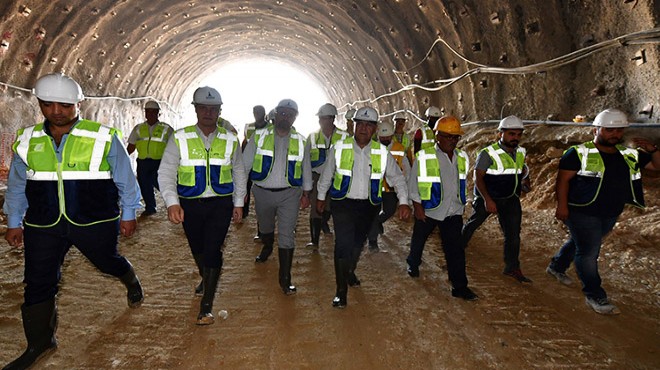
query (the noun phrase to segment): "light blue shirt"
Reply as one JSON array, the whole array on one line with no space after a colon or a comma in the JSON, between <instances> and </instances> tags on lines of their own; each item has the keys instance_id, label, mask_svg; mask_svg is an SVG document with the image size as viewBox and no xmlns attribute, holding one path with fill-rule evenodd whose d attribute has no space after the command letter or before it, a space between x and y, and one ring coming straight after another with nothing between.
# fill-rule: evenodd
<instances>
[{"instance_id":1,"label":"light blue shirt","mask_svg":"<svg viewBox=\"0 0 660 370\"><path fill-rule=\"evenodd\" d=\"M125 147L118 137L114 134L107 159L111 169L113 180L117 186L120 199L120 206L122 211L121 220L127 221L136 219L136 209L141 208L140 200L141 196L139 187L132 170L130 159ZM3 209L8 218L7 228L17 228L22 226L22 221L28 207L27 198L25 194L27 165L20 156L14 154L9 171L6 194ZM61 154L68 135L64 134L59 146L56 145L54 139L50 136L58 160L61 164Z\"/></svg>"}]
</instances>

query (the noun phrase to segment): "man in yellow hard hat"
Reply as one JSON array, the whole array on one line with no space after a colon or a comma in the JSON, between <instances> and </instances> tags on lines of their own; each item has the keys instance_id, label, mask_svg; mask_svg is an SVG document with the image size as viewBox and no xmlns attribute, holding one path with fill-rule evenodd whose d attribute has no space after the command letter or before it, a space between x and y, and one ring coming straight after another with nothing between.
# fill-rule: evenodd
<instances>
[{"instance_id":1,"label":"man in yellow hard hat","mask_svg":"<svg viewBox=\"0 0 660 370\"><path fill-rule=\"evenodd\" d=\"M466 195L466 182L469 165L469 158L465 152L457 148L458 143L464 133L457 118L450 116L444 116L438 120L434 128L436 144L432 147L423 148L418 152L409 177L409 196L413 203L415 221L411 241L410 252L407 258L408 268L407 273L414 278L419 277L419 270L425 243L436 227L439 229L442 247L447 265L448 276L451 283L451 296L470 301L478 299L477 295L469 288L466 273L465 251L461 242L461 233Z\"/></svg>"}]
</instances>

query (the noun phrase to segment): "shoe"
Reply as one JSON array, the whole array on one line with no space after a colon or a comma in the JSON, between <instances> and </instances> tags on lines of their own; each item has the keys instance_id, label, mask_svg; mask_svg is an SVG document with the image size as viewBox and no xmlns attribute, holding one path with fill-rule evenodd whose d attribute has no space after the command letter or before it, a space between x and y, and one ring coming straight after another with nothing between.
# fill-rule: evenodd
<instances>
[{"instance_id":1,"label":"shoe","mask_svg":"<svg viewBox=\"0 0 660 370\"><path fill-rule=\"evenodd\" d=\"M546 272L550 275L554 277L562 284L569 286L573 284L573 280L563 272L559 272L554 269L550 266L546 267Z\"/></svg>"},{"instance_id":2,"label":"shoe","mask_svg":"<svg viewBox=\"0 0 660 370\"><path fill-rule=\"evenodd\" d=\"M615 315L620 314L620 310L614 305L610 303L607 298L598 298L586 297L586 304L596 312L600 314L607 315Z\"/></svg>"},{"instance_id":3,"label":"shoe","mask_svg":"<svg viewBox=\"0 0 660 370\"><path fill-rule=\"evenodd\" d=\"M375 240L373 241L369 241L368 244L369 251L372 252L376 253L380 251L380 249L377 241Z\"/></svg>"},{"instance_id":4,"label":"shoe","mask_svg":"<svg viewBox=\"0 0 660 370\"><path fill-rule=\"evenodd\" d=\"M347 305L346 298L342 298L338 296L335 296L332 302L332 307L342 309L346 307Z\"/></svg>"},{"instance_id":5,"label":"shoe","mask_svg":"<svg viewBox=\"0 0 660 370\"><path fill-rule=\"evenodd\" d=\"M520 269L516 269L511 271L502 273L505 275L510 276L517 280L518 282L523 283L532 283L532 280L524 276L521 270Z\"/></svg>"},{"instance_id":6,"label":"shoe","mask_svg":"<svg viewBox=\"0 0 660 370\"><path fill-rule=\"evenodd\" d=\"M255 241L259 241L260 239L260 235L258 234L254 236L253 240Z\"/></svg>"},{"instance_id":7,"label":"shoe","mask_svg":"<svg viewBox=\"0 0 660 370\"><path fill-rule=\"evenodd\" d=\"M470 288L466 287L465 288L459 289L452 289L450 294L454 297L461 298L467 301L473 301L478 299L478 297Z\"/></svg>"},{"instance_id":8,"label":"shoe","mask_svg":"<svg viewBox=\"0 0 660 370\"><path fill-rule=\"evenodd\" d=\"M145 210L145 211L141 213L140 217L147 217L155 214L158 212L155 210Z\"/></svg>"},{"instance_id":9,"label":"shoe","mask_svg":"<svg viewBox=\"0 0 660 370\"><path fill-rule=\"evenodd\" d=\"M195 296L203 296L204 290L203 283L203 279L195 289Z\"/></svg>"},{"instance_id":10,"label":"shoe","mask_svg":"<svg viewBox=\"0 0 660 370\"><path fill-rule=\"evenodd\" d=\"M347 280L350 287L359 287L361 286L361 282L357 277L354 272L351 272L349 271Z\"/></svg>"},{"instance_id":11,"label":"shoe","mask_svg":"<svg viewBox=\"0 0 660 370\"><path fill-rule=\"evenodd\" d=\"M408 275L411 277L416 278L420 276L419 269L420 268L416 267L408 266L407 271Z\"/></svg>"}]
</instances>

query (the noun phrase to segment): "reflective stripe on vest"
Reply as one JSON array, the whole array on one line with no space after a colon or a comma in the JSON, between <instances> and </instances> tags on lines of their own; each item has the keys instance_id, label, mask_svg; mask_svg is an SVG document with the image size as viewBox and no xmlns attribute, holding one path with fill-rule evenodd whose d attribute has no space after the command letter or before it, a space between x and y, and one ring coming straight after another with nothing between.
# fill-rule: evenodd
<instances>
[{"instance_id":1,"label":"reflective stripe on vest","mask_svg":"<svg viewBox=\"0 0 660 370\"><path fill-rule=\"evenodd\" d=\"M405 157L406 159L406 154L404 145L396 141L392 141L392 145L389 149L389 152L393 157L396 161L400 169L403 171L403 166L402 164ZM390 192L394 191L389 185L385 179L383 179L383 192Z\"/></svg>"},{"instance_id":2,"label":"reflective stripe on vest","mask_svg":"<svg viewBox=\"0 0 660 370\"><path fill-rule=\"evenodd\" d=\"M257 130L254 135L256 150L252 168L250 175L251 180L261 182L267 179L272 169L275 140L273 126ZM304 156L304 148L305 142L303 137L292 128L289 137L289 142L287 156L286 177L290 186L294 187L298 187L302 186L302 163Z\"/></svg>"},{"instance_id":3,"label":"reflective stripe on vest","mask_svg":"<svg viewBox=\"0 0 660 370\"><path fill-rule=\"evenodd\" d=\"M520 178L524 169L526 154L525 148L521 147L517 147L515 153L515 159L502 148L498 142L486 147L479 152L486 152L490 157L492 162L485 175L484 180L491 197L498 199L508 198L512 196L519 196L520 192ZM477 189L474 193L478 193Z\"/></svg>"},{"instance_id":4,"label":"reflective stripe on vest","mask_svg":"<svg viewBox=\"0 0 660 370\"><path fill-rule=\"evenodd\" d=\"M444 197L440 169L440 165L435 148L426 148L417 152L418 170L417 174L418 185L418 189L424 209L434 209L439 207ZM469 166L469 158L466 152L456 149L454 152L457 157L458 179L459 191L457 195L462 204L466 204L467 196L467 174Z\"/></svg>"},{"instance_id":5,"label":"reflective stripe on vest","mask_svg":"<svg viewBox=\"0 0 660 370\"><path fill-rule=\"evenodd\" d=\"M432 129L428 128L426 128L421 131L422 135L422 137L420 145L420 149L430 148L434 148L435 146L435 134Z\"/></svg>"},{"instance_id":6,"label":"reflective stripe on vest","mask_svg":"<svg viewBox=\"0 0 660 370\"><path fill-rule=\"evenodd\" d=\"M354 160L353 137L349 137L338 142L334 145L336 168L330 194L332 198L338 200L346 198L351 186L353 168ZM372 204L376 205L382 203L382 182L387 163L387 148L383 145L374 141L370 141L370 156L371 166L369 199Z\"/></svg>"},{"instance_id":7,"label":"reflective stripe on vest","mask_svg":"<svg viewBox=\"0 0 660 370\"><path fill-rule=\"evenodd\" d=\"M335 143L341 140L345 140L349 136L347 132L335 128L330 138L330 145L326 148L326 138L321 131L311 133L309 138L310 144L310 159L312 168L317 168L325 163L327 150L331 148Z\"/></svg>"},{"instance_id":8,"label":"reflective stripe on vest","mask_svg":"<svg viewBox=\"0 0 660 370\"><path fill-rule=\"evenodd\" d=\"M238 147L238 140L236 136L221 127L217 127L216 134L212 141L210 148L206 150L204 143L197 132L196 125L192 125L176 131L174 135L180 154L180 160L177 175L177 190L180 197L185 198L200 198L209 187L214 193L220 196L226 196L232 194L234 190L232 172L233 167L231 160L234 152Z\"/></svg>"},{"instance_id":9,"label":"reflective stripe on vest","mask_svg":"<svg viewBox=\"0 0 660 370\"><path fill-rule=\"evenodd\" d=\"M138 152L138 159L144 159L148 158L155 159L161 159L163 155L169 136L169 126L166 124L161 122L157 122L151 133L149 129L150 125L146 122L139 124L137 130L138 137L135 146Z\"/></svg>"}]
</instances>

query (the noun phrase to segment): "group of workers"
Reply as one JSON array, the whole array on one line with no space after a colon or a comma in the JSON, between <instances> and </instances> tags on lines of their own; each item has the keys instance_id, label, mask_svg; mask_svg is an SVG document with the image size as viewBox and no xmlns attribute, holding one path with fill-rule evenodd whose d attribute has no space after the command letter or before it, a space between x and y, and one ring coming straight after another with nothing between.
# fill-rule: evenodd
<instances>
[{"instance_id":1,"label":"group of workers","mask_svg":"<svg viewBox=\"0 0 660 370\"><path fill-rule=\"evenodd\" d=\"M415 216L406 271L412 278L419 277L424 245L437 226L445 258L452 296L470 301L479 298L468 286L464 252L473 233L491 214L497 215L504 237L504 274L522 283L531 283L520 268L521 193L531 189L525 149L519 145L524 131L523 121L513 115L502 119L498 127L498 140L479 151L474 168L474 201L468 222L463 224L471 157L457 146L464 132L458 119L429 106L426 125L410 136L405 133L406 115L396 114L393 121L381 120L375 108L363 107L347 113L348 125L346 132L335 125L337 108L328 103L318 108L319 130L304 138L293 126L299 111L295 101L284 98L267 118L263 106L254 107L255 122L246 126L246 137L241 144L231 125L220 117L222 99L216 88L200 87L192 94L197 123L175 130L158 120L160 106L154 101L144 105L146 121L136 126L129 138L127 151L116 129L80 117L80 105L85 96L77 82L63 74L49 74L38 79L34 92L45 121L17 131L4 208L9 221L5 238L12 247L24 244L25 270L24 304L20 307L28 349L3 369L25 369L56 347L57 306L56 299L64 256L73 245L102 272L117 277L126 287L129 307L139 307L144 298L141 284L130 262L118 253L118 233L130 237L135 230L141 191L147 217L157 212L154 189L160 189L170 222L182 225L202 282L193 290L201 299L196 325L213 324L212 307L223 264L223 245L231 222L241 223L250 185L262 248L254 262L268 262L277 240L280 288L286 296L298 292L290 276L295 247L295 228L300 210L310 206L310 247L318 249L320 233L332 216L334 230L334 259L336 290L331 306L346 308L349 288L362 284L355 271L364 245L368 242L370 250L378 251L378 235L383 233L383 223L396 213L401 220ZM602 288L597 261L603 237L611 230L626 203L644 207L640 169L660 170L659 148L646 138L632 138L633 148L621 145L628 119L623 112L610 108L597 115L593 124L594 140L570 147L561 158L556 186L557 202L556 217L566 223L571 236L552 259L546 271L564 285L573 283L565 272L573 261L589 306L602 315L619 313ZM132 170L129 153L138 150L137 182Z\"/></svg>"}]
</instances>

